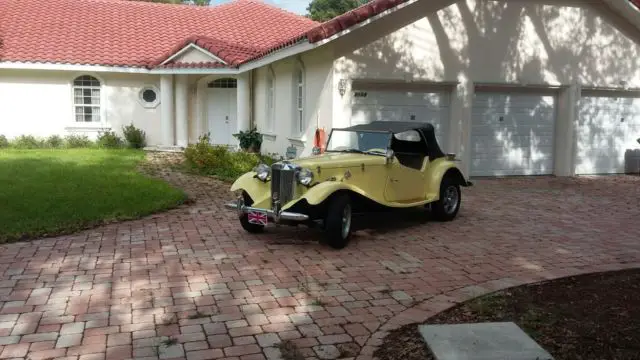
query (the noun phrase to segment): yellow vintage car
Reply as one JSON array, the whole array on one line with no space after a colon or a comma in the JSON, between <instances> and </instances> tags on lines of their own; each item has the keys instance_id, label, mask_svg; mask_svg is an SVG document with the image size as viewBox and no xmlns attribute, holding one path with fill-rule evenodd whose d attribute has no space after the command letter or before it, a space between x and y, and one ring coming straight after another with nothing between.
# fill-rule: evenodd
<instances>
[{"instance_id":1,"label":"yellow vintage car","mask_svg":"<svg viewBox=\"0 0 640 360\"><path fill-rule=\"evenodd\" d=\"M444 155L435 137L434 127L430 123L385 121L376 121L371 123L343 128L335 128L330 132L325 153L304 158L276 162L271 166L260 164L251 171L238 178L231 186L231 191L238 193L238 199L225 206L237 212L242 228L251 233L263 232L265 226L271 222L294 225L302 223L311 226L319 224L324 228L326 241L331 247L339 249L347 246L352 230L352 214L381 209L386 209L428 206L437 220L447 221L455 219L461 204L461 188L473 185L463 175L453 154Z\"/></svg>"}]
</instances>

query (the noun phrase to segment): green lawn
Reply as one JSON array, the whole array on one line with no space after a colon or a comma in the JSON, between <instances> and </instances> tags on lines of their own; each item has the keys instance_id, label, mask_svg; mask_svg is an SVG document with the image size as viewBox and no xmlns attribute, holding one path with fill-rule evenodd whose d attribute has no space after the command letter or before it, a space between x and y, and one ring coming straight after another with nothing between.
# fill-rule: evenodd
<instances>
[{"instance_id":1,"label":"green lawn","mask_svg":"<svg viewBox=\"0 0 640 360\"><path fill-rule=\"evenodd\" d=\"M107 221L130 219L177 206L187 198L184 192L160 180L152 179L138 172L135 166L145 158L142 151L126 150L71 149L51 150L14 150L0 149L0 242L73 232L80 229Z\"/></svg>"}]
</instances>

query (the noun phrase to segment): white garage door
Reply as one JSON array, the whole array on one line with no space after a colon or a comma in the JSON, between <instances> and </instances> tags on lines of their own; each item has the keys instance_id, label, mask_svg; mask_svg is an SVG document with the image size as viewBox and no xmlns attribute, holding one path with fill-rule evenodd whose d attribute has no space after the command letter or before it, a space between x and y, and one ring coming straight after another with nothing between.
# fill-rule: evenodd
<instances>
[{"instance_id":1,"label":"white garage door","mask_svg":"<svg viewBox=\"0 0 640 360\"><path fill-rule=\"evenodd\" d=\"M553 157L556 104L555 96L532 94L476 93L473 105L472 116L471 147L472 155L471 176L535 175L549 174L553 173Z\"/></svg>"},{"instance_id":2,"label":"white garage door","mask_svg":"<svg viewBox=\"0 0 640 360\"><path fill-rule=\"evenodd\" d=\"M447 92L429 93L419 92L356 90L353 94L351 125L368 123L374 121L409 121L430 122L435 128L435 135L442 149L446 149L447 137L447 125L449 121L449 96Z\"/></svg>"},{"instance_id":3,"label":"white garage door","mask_svg":"<svg viewBox=\"0 0 640 360\"><path fill-rule=\"evenodd\" d=\"M624 172L624 154L627 149L635 149L640 146L635 140L640 137L640 98L620 97L591 96L583 93L579 104L578 123L576 130L576 141L575 174L607 174Z\"/></svg>"}]
</instances>

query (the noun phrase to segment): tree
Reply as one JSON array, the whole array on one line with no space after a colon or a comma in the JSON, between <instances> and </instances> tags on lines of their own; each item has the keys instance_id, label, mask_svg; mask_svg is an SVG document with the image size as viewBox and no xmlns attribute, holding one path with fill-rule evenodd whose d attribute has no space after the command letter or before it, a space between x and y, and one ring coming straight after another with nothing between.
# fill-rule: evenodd
<instances>
[{"instance_id":1,"label":"tree","mask_svg":"<svg viewBox=\"0 0 640 360\"><path fill-rule=\"evenodd\" d=\"M153 2L157 3L178 4L187 4L201 6L207 6L209 5L211 0L131 0L134 1Z\"/></svg>"},{"instance_id":2,"label":"tree","mask_svg":"<svg viewBox=\"0 0 640 360\"><path fill-rule=\"evenodd\" d=\"M348 11L356 8L370 1L371 0L312 0L307 8L308 15L307 16L313 20L321 22L327 21Z\"/></svg>"}]
</instances>

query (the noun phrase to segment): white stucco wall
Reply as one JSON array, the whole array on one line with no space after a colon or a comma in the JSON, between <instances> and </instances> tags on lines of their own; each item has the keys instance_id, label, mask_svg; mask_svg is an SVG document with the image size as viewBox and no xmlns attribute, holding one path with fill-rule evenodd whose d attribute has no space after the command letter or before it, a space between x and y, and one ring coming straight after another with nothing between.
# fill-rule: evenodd
<instances>
[{"instance_id":1,"label":"white stucco wall","mask_svg":"<svg viewBox=\"0 0 640 360\"><path fill-rule=\"evenodd\" d=\"M266 77L267 67L260 68L255 72L253 101L254 111L254 120L261 132L266 133L262 147L263 152L284 155L288 147L293 146L298 147L297 156L310 155L313 145L313 140L316 129L324 127L327 131L331 128L332 110L333 101L332 94L335 90L333 84L333 57L332 48L327 46L304 54L297 58L288 58L271 64L275 78L275 123L273 132L263 131L266 123L267 93ZM295 61L299 61L303 64L305 75L305 100L304 105L305 131L301 134L296 131L294 121L294 115L296 103L293 73Z\"/></svg>"},{"instance_id":2,"label":"white stucco wall","mask_svg":"<svg viewBox=\"0 0 640 360\"><path fill-rule=\"evenodd\" d=\"M177 56L170 62L177 63L194 63L203 62L220 61L220 58L214 57L207 53L203 51L193 47L191 47L178 56Z\"/></svg>"},{"instance_id":3,"label":"white stucco wall","mask_svg":"<svg viewBox=\"0 0 640 360\"><path fill-rule=\"evenodd\" d=\"M72 133L82 133L94 138L103 125L110 128L121 135L122 126L132 123L146 132L148 141L152 145L160 142L159 123L159 106L151 109L146 108L139 102L139 92L144 86L151 85L159 87L158 78L150 75L101 73L86 75L93 75L101 81L102 102L101 106L104 124L79 124L74 122L73 113L72 83L74 78L82 74L58 71L10 70L0 70L0 133L10 138L22 135L30 135L44 137L55 134L63 136Z\"/></svg>"},{"instance_id":4,"label":"white stucco wall","mask_svg":"<svg viewBox=\"0 0 640 360\"><path fill-rule=\"evenodd\" d=\"M471 106L476 84L560 86L565 89L578 87L623 88L623 84L631 88L640 87L640 48L637 42L640 32L601 3L585 2L562 2L550 0L510 1L464 0L439 10L418 12L414 22L394 31L394 21L371 25L371 32L390 33L363 47L361 36L345 37L335 43L336 55L334 81L362 78L384 80L438 82L458 82L457 88L453 91L448 143L451 150L462 156L464 168L468 166L470 153L468 149L471 126ZM559 138L572 142L572 124L561 124L562 121L574 121L571 109L577 96L565 96L567 90L558 90ZM351 114L351 90L344 97L334 96L334 122L347 122ZM570 165L570 148L565 147L555 173L567 172ZM397 18L406 22L412 15L402 14Z\"/></svg>"},{"instance_id":5,"label":"white stucco wall","mask_svg":"<svg viewBox=\"0 0 640 360\"><path fill-rule=\"evenodd\" d=\"M577 81L583 85L602 86L619 86L620 80L627 80L630 86L640 86L640 60L637 55L640 47L622 31L629 30L621 23L612 24L616 17L602 5L574 2L569 5L546 5L554 1L491 1L467 0L447 7L353 52L345 54L336 65L338 71L354 77L443 81L458 81L463 74L475 82L489 82L543 84L565 84ZM354 42L359 42L358 38L350 38Z\"/></svg>"}]
</instances>

